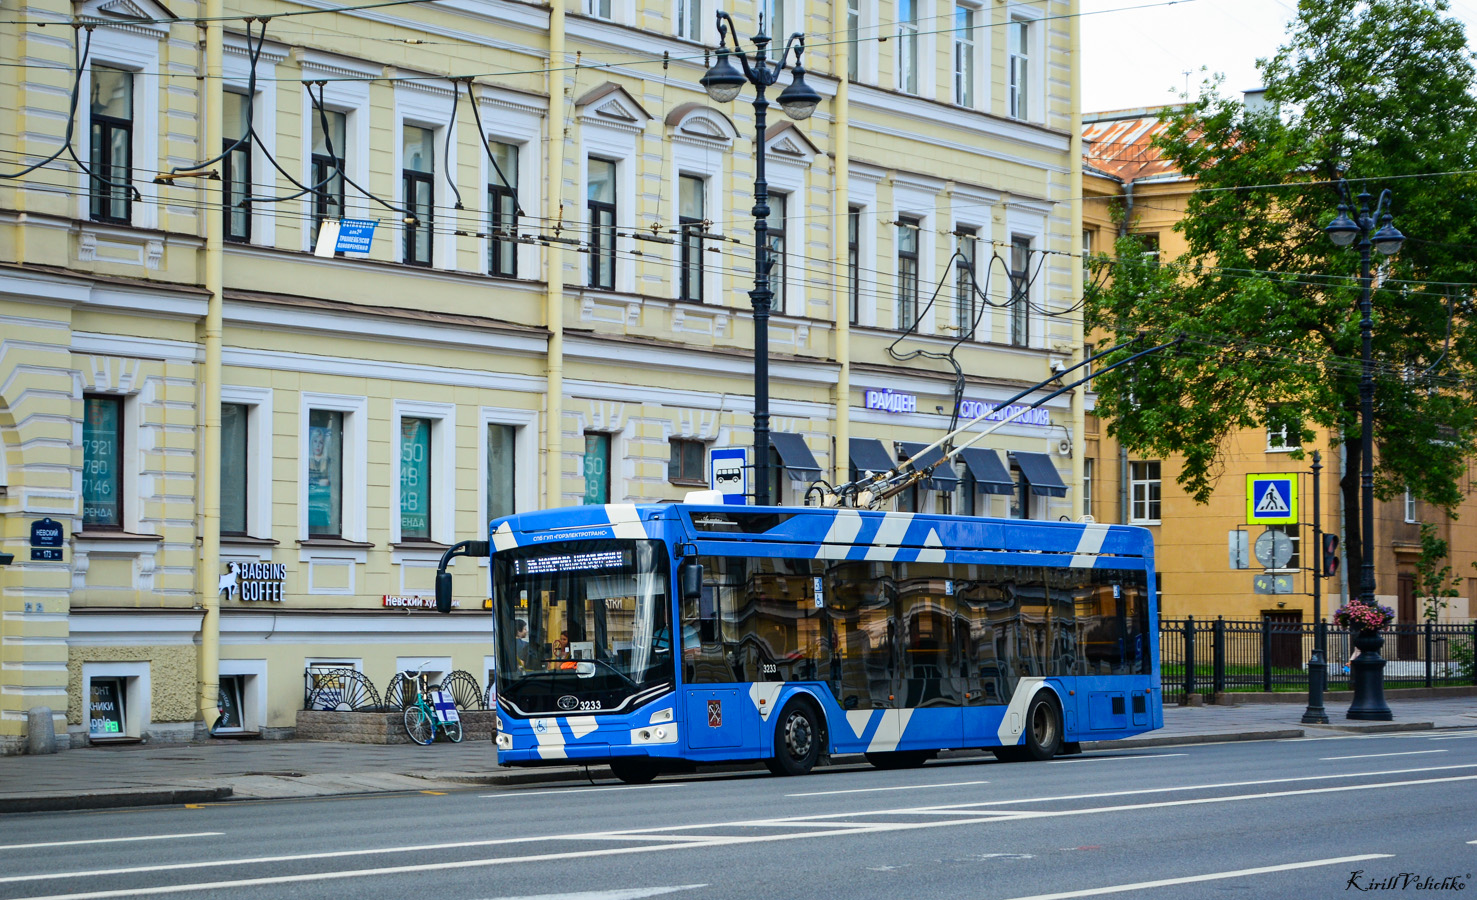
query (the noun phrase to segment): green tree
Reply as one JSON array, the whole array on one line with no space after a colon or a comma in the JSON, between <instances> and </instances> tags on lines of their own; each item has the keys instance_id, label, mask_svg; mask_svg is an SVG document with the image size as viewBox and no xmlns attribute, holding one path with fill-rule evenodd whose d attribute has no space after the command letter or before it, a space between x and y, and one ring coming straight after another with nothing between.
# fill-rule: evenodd
<instances>
[{"instance_id":1,"label":"green tree","mask_svg":"<svg viewBox=\"0 0 1477 900\"><path fill-rule=\"evenodd\" d=\"M1422 523L1420 527L1421 550L1415 565L1415 572L1418 597L1425 603L1422 616L1426 622L1437 622L1441 610L1449 607L1451 599L1460 595L1460 579L1454 575L1448 560L1449 552L1449 543L1438 536L1434 524Z\"/></svg>"},{"instance_id":2,"label":"green tree","mask_svg":"<svg viewBox=\"0 0 1477 900\"><path fill-rule=\"evenodd\" d=\"M1167 113L1160 149L1197 183L1180 224L1189 252L1156 270L1125 237L1116 261L1096 261L1113 277L1096 279L1088 289L1087 322L1107 336L1102 347L1136 332L1155 340L1186 334L1184 349L1109 373L1096 382L1100 412L1111 419L1110 431L1134 453L1184 458L1179 482L1198 502L1206 502L1215 486L1227 437L1239 429L1288 426L1308 446L1320 425L1344 446L1344 543L1350 572L1360 564L1358 383L1360 371L1358 253L1335 247L1322 231L1339 203L1333 181L1347 177L1355 190L1393 190L1395 222L1408 238L1397 257L1375 257L1380 269L1373 295L1376 380L1376 492L1383 500L1404 489L1449 512L1462 499L1458 484L1477 437L1477 407L1470 388L1477 365L1472 286L1477 278L1477 182L1477 106L1471 55L1461 23L1447 16L1445 0L1301 0L1284 45L1271 59L1259 60L1269 106L1249 109L1208 82L1197 99Z\"/></svg>"}]
</instances>

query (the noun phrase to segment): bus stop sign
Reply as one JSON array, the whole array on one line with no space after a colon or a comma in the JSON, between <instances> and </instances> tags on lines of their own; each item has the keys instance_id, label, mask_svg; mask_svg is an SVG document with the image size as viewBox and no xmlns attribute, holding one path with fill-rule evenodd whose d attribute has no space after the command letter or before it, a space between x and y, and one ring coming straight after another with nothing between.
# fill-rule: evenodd
<instances>
[{"instance_id":1,"label":"bus stop sign","mask_svg":"<svg viewBox=\"0 0 1477 900\"><path fill-rule=\"evenodd\" d=\"M709 450L708 471L710 488L723 494L725 504L744 505L747 501L748 486L747 447L716 447Z\"/></svg>"}]
</instances>

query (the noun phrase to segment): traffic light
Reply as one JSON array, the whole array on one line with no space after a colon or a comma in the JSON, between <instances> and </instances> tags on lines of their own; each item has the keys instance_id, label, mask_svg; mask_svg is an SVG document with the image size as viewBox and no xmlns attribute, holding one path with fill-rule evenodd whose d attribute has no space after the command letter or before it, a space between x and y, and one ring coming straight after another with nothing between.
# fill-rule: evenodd
<instances>
[{"instance_id":1,"label":"traffic light","mask_svg":"<svg viewBox=\"0 0 1477 900\"><path fill-rule=\"evenodd\" d=\"M1337 574L1340 566L1340 559L1338 554L1339 538L1337 534L1325 533L1322 536L1322 575L1331 577Z\"/></svg>"}]
</instances>

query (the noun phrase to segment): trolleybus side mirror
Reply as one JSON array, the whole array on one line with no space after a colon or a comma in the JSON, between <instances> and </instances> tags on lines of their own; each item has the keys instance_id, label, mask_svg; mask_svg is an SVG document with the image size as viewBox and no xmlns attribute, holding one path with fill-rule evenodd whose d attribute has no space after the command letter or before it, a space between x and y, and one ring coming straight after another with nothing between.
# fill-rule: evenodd
<instances>
[{"instance_id":1,"label":"trolleybus side mirror","mask_svg":"<svg viewBox=\"0 0 1477 900\"><path fill-rule=\"evenodd\" d=\"M701 565L690 560L684 560L679 567L679 586L684 604L696 602L700 600L702 592L703 570Z\"/></svg>"},{"instance_id":2,"label":"trolleybus side mirror","mask_svg":"<svg viewBox=\"0 0 1477 900\"><path fill-rule=\"evenodd\" d=\"M452 608L452 574L448 571L442 570L437 572L435 582L436 610L441 613L449 613Z\"/></svg>"}]
</instances>

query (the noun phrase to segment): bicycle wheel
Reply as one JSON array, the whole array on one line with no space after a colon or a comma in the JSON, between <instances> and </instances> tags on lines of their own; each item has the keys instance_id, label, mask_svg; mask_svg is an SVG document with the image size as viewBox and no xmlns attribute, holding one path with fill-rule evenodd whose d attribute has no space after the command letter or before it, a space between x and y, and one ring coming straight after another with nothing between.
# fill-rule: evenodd
<instances>
[{"instance_id":1,"label":"bicycle wheel","mask_svg":"<svg viewBox=\"0 0 1477 900\"><path fill-rule=\"evenodd\" d=\"M435 727L434 722L420 705L415 705L406 708L404 712L404 727L413 742L424 745L429 745L434 741Z\"/></svg>"},{"instance_id":2,"label":"bicycle wheel","mask_svg":"<svg viewBox=\"0 0 1477 900\"><path fill-rule=\"evenodd\" d=\"M442 727L447 737L453 742L458 743L462 741L463 737L463 728L461 722L458 720L445 722Z\"/></svg>"}]
</instances>

